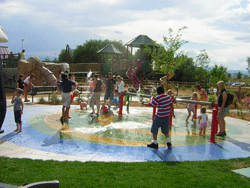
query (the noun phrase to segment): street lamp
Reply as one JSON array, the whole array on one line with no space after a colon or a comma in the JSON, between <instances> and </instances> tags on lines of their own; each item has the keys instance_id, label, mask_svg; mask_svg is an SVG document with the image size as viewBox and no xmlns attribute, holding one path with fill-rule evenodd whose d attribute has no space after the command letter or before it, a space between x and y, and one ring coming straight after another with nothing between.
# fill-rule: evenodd
<instances>
[{"instance_id":1,"label":"street lamp","mask_svg":"<svg viewBox=\"0 0 250 188\"><path fill-rule=\"evenodd\" d=\"M21 52L23 49L23 43L24 39L20 40L22 41L22 47Z\"/></svg>"}]
</instances>

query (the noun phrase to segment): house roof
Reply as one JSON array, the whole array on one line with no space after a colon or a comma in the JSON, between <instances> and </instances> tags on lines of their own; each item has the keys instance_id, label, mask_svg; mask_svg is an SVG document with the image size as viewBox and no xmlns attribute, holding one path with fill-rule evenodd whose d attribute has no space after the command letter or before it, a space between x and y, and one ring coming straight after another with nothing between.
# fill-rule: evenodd
<instances>
[{"instance_id":1,"label":"house roof","mask_svg":"<svg viewBox=\"0 0 250 188\"><path fill-rule=\"evenodd\" d=\"M140 35L138 36L127 43L124 45L128 46L135 47L140 47L144 45L153 46L153 40L146 35Z\"/></svg>"},{"instance_id":2,"label":"house roof","mask_svg":"<svg viewBox=\"0 0 250 188\"><path fill-rule=\"evenodd\" d=\"M107 45L97 52L98 53L110 53L119 54L123 54L117 47L112 44L109 44Z\"/></svg>"},{"instance_id":3,"label":"house roof","mask_svg":"<svg viewBox=\"0 0 250 188\"><path fill-rule=\"evenodd\" d=\"M10 51L8 47L4 46L0 46L0 59L7 59L8 57L7 53L8 54L10 54Z\"/></svg>"}]
</instances>

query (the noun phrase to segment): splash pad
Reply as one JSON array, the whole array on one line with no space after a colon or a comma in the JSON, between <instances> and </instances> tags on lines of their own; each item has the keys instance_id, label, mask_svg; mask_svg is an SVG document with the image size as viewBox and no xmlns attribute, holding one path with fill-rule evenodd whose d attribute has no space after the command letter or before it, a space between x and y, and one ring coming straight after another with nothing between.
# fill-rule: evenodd
<instances>
[{"instance_id":1,"label":"splash pad","mask_svg":"<svg viewBox=\"0 0 250 188\"><path fill-rule=\"evenodd\" d=\"M167 149L164 136L159 131L158 140L160 146L158 150L147 148L146 145L151 142L152 136L150 131L152 120L152 108L138 107L130 107L130 114L127 114L124 106L122 121L119 118L116 110L113 115L90 116L88 111L80 111L78 106L73 106L70 114L73 118L63 128L59 121L61 113L61 106L44 106L38 105L25 108L25 115L23 121L23 132L20 134L13 133L13 114L12 110L8 110L5 123L4 122L5 133L0 135L2 139L26 148L35 149L37 152L28 153L24 158L64 160L95 161L124 161L128 162L149 161L192 161L209 160L226 159L250 156L249 141L249 128L245 126L246 122L233 119L234 118L226 118L227 124L227 132L228 136L223 139L216 139L217 143L215 144L208 143L210 136L210 125L207 129L206 136L198 136L199 128L197 124L190 122L186 125L185 120L187 114L186 109L176 109L175 112L177 118L173 119L170 135L173 146L171 150ZM16 157L20 157L17 151L6 154L3 156ZM39 150L46 153L46 157L39 154L35 155ZM212 114L208 114L210 122ZM20 151L24 154L28 149ZM57 157L49 158L48 155Z\"/></svg>"}]
</instances>

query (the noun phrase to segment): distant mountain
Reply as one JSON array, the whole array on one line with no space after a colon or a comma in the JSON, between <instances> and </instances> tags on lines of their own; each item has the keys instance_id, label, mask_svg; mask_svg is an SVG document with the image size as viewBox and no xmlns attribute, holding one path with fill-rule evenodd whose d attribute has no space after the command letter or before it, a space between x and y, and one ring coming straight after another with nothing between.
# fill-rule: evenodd
<instances>
[{"instance_id":1,"label":"distant mountain","mask_svg":"<svg viewBox=\"0 0 250 188\"><path fill-rule=\"evenodd\" d=\"M228 70L227 72L231 74L238 74L240 71L243 75L244 74L248 75L249 74L248 71L244 70Z\"/></svg>"}]
</instances>

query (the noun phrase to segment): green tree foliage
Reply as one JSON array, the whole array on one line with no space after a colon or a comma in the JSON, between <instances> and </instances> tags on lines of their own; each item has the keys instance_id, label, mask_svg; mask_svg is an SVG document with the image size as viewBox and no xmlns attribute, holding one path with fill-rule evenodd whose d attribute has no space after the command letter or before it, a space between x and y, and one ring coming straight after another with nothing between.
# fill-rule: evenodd
<instances>
[{"instance_id":1,"label":"green tree foliage","mask_svg":"<svg viewBox=\"0 0 250 188\"><path fill-rule=\"evenodd\" d=\"M74 51L73 54L73 63L97 63L98 61L98 56L97 52L104 47L109 44L111 44L115 45L118 49L124 53L124 58L126 53L126 48L122 45L122 41L118 41L100 40L89 40L91 41L87 41L82 45L78 45ZM103 59L107 59L112 57L112 54L106 55L101 54L106 58Z\"/></svg>"},{"instance_id":2,"label":"green tree foliage","mask_svg":"<svg viewBox=\"0 0 250 188\"><path fill-rule=\"evenodd\" d=\"M62 49L58 57L58 62L63 63L61 62L66 62L66 49ZM69 63L72 63L73 61L73 52L74 50L73 49L69 49Z\"/></svg>"},{"instance_id":3,"label":"green tree foliage","mask_svg":"<svg viewBox=\"0 0 250 188\"><path fill-rule=\"evenodd\" d=\"M154 46L152 56L152 62L155 61L155 70L161 72L159 73L167 74L172 73L175 69L178 63L177 60L181 59L179 58L176 59L176 57L181 55L184 52L177 52L181 47L184 44L188 42L186 41L181 39L183 30L187 28L187 27L183 26L185 27L180 28L177 33L176 36L173 36L173 29L170 28L169 30L168 37L163 37L163 40L165 45L160 45Z\"/></svg>"},{"instance_id":4,"label":"green tree foliage","mask_svg":"<svg viewBox=\"0 0 250 188\"><path fill-rule=\"evenodd\" d=\"M221 81L228 82L228 80L227 67L226 67L222 65L218 66L219 65L216 65L211 69L210 74L210 80L211 84L215 87L217 87L217 82L223 80Z\"/></svg>"},{"instance_id":5,"label":"green tree foliage","mask_svg":"<svg viewBox=\"0 0 250 188\"><path fill-rule=\"evenodd\" d=\"M194 74L196 71L196 67L194 62L192 58L191 58L186 55L182 54L179 58L180 58L178 65L175 70L175 74L173 78L173 80L177 81L186 82L195 82L195 78Z\"/></svg>"},{"instance_id":6,"label":"green tree foliage","mask_svg":"<svg viewBox=\"0 0 250 188\"><path fill-rule=\"evenodd\" d=\"M199 55L197 55L196 60L196 65L197 67L196 72L195 76L196 74L196 80L198 80L198 82L203 82L207 76L208 74L208 68L210 61L210 59L206 51L205 50L204 48L203 50L201 50Z\"/></svg>"},{"instance_id":7,"label":"green tree foliage","mask_svg":"<svg viewBox=\"0 0 250 188\"><path fill-rule=\"evenodd\" d=\"M248 67L246 68L249 74L250 74L250 57L247 57Z\"/></svg>"},{"instance_id":8,"label":"green tree foliage","mask_svg":"<svg viewBox=\"0 0 250 188\"><path fill-rule=\"evenodd\" d=\"M241 79L243 74L240 72L238 72L237 75L237 79Z\"/></svg>"}]
</instances>

